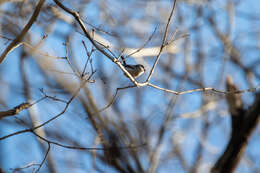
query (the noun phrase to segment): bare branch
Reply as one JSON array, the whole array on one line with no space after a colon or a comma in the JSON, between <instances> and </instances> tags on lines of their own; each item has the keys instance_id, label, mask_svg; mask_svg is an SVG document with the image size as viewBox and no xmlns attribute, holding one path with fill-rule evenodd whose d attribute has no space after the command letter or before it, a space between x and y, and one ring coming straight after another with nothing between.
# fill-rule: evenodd
<instances>
[{"instance_id":1,"label":"bare branch","mask_svg":"<svg viewBox=\"0 0 260 173\"><path fill-rule=\"evenodd\" d=\"M58 114L50 119L39 125L33 128L31 128L15 132L16 133L12 133L8 135L1 137L0 136L0 140L3 140L10 137L20 134L25 133L32 132L37 129L44 126L52 121L56 119L65 113L68 108L70 104L77 95L83 86L86 84L87 80L83 80L85 81L82 81L80 86L75 92L72 96L67 102L63 110Z\"/></svg>"},{"instance_id":2,"label":"bare branch","mask_svg":"<svg viewBox=\"0 0 260 173\"><path fill-rule=\"evenodd\" d=\"M51 145L50 144L49 142L48 144L48 148L44 157L44 158L40 164L38 169L35 171L36 173L40 171L41 168L47 157L50 150Z\"/></svg>"},{"instance_id":3,"label":"bare branch","mask_svg":"<svg viewBox=\"0 0 260 173\"><path fill-rule=\"evenodd\" d=\"M157 64L158 64L161 53L163 50L163 49L165 46L166 41L168 32L169 25L172 18L173 13L176 5L176 1L178 0L175 0L173 4L173 5L170 15L168 19L168 21L166 25L166 28L165 29L163 38L159 53L158 54L154 63L152 69L151 69L146 81L149 82L150 79L154 71Z\"/></svg>"},{"instance_id":4,"label":"bare branch","mask_svg":"<svg viewBox=\"0 0 260 173\"><path fill-rule=\"evenodd\" d=\"M20 45L18 44L22 41L26 34L29 30L33 24L36 20L45 1L46 0L39 0L39 1L36 7L34 12L31 17L29 21L21 32L9 45L4 51L1 55L0 58L0 64L1 64L7 55L14 49L18 46Z\"/></svg>"},{"instance_id":5,"label":"bare branch","mask_svg":"<svg viewBox=\"0 0 260 173\"><path fill-rule=\"evenodd\" d=\"M122 90L135 87L137 86L127 86L125 87L117 88L115 93L113 97L109 103L107 104L108 105L103 108L98 111L101 112L102 112L108 108L115 102L116 96L117 96L119 91Z\"/></svg>"},{"instance_id":6,"label":"bare branch","mask_svg":"<svg viewBox=\"0 0 260 173\"><path fill-rule=\"evenodd\" d=\"M15 107L14 108L7 111L1 111L0 114L0 119L1 119L8 116L12 116L17 114L21 111L30 107L32 105L28 103L23 103Z\"/></svg>"},{"instance_id":7,"label":"bare branch","mask_svg":"<svg viewBox=\"0 0 260 173\"><path fill-rule=\"evenodd\" d=\"M40 99L33 103L23 103L15 107L14 108L7 111L0 111L0 119L1 119L8 116L13 116L18 114L22 111L29 108L30 107L46 98L47 97L44 97Z\"/></svg>"}]
</instances>

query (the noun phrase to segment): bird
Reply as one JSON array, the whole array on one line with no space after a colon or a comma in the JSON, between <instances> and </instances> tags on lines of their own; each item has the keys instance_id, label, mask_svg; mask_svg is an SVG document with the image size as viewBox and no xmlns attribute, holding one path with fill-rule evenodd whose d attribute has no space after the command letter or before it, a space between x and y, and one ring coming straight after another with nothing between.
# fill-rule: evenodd
<instances>
[{"instance_id":1,"label":"bird","mask_svg":"<svg viewBox=\"0 0 260 173\"><path fill-rule=\"evenodd\" d=\"M127 71L131 74L132 77L136 78L140 76L145 72L145 68L142 64L132 65L126 64L125 58L122 56L121 55L122 62L123 60L123 65Z\"/></svg>"}]
</instances>

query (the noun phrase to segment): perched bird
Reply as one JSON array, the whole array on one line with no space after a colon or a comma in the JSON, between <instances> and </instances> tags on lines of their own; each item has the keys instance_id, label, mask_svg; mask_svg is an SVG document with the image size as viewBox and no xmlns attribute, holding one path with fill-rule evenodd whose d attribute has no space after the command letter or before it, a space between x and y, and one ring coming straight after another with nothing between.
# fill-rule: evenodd
<instances>
[{"instance_id":1,"label":"perched bird","mask_svg":"<svg viewBox=\"0 0 260 173\"><path fill-rule=\"evenodd\" d=\"M135 78L136 78L142 75L145 71L145 69L143 65L142 64L132 65L126 64L125 58L122 56L121 56L123 63L123 65L128 72Z\"/></svg>"}]
</instances>

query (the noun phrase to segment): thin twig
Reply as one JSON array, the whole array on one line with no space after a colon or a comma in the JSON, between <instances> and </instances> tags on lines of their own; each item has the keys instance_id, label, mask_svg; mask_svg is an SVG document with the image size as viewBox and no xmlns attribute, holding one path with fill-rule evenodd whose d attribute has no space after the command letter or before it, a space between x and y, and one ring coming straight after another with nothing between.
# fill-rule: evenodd
<instances>
[{"instance_id":1,"label":"thin twig","mask_svg":"<svg viewBox=\"0 0 260 173\"><path fill-rule=\"evenodd\" d=\"M151 69L146 81L149 82L150 79L154 71L156 66L157 66L158 62L159 62L160 56L164 47L165 47L165 44L167 37L169 25L173 15L174 10L176 6L176 1L178 0L175 0L171 11L170 15L168 19L168 21L166 25L163 37L162 43L160 49L160 50L153 65L152 69Z\"/></svg>"},{"instance_id":2,"label":"thin twig","mask_svg":"<svg viewBox=\"0 0 260 173\"><path fill-rule=\"evenodd\" d=\"M168 89L162 88L153 84L149 83L147 83L147 87L148 86L167 92L172 93L177 95L190 94L188 93L200 92L211 91L213 93L226 94L224 95L229 94L238 94L252 92L256 92L257 89L260 88L260 85L257 85L256 87L243 90L231 91L226 91L220 90L210 87L194 89L183 91L176 91Z\"/></svg>"},{"instance_id":3,"label":"thin twig","mask_svg":"<svg viewBox=\"0 0 260 173\"><path fill-rule=\"evenodd\" d=\"M113 97L109 103L107 104L108 105L98 111L99 113L102 112L112 105L115 101L119 91L125 89L136 87L135 85L131 85L133 86L129 86L118 88L117 88L115 93Z\"/></svg>"},{"instance_id":4,"label":"thin twig","mask_svg":"<svg viewBox=\"0 0 260 173\"><path fill-rule=\"evenodd\" d=\"M83 77L85 74L86 69L91 56L94 51L93 46L90 52L88 50L86 45L84 41L82 41L82 43L85 49L87 56L88 57L86 62L84 66L84 68L81 75Z\"/></svg>"},{"instance_id":5,"label":"thin twig","mask_svg":"<svg viewBox=\"0 0 260 173\"><path fill-rule=\"evenodd\" d=\"M46 98L56 101L64 103L66 103L68 102L62 99L60 99L55 96L51 96L47 95L43 89L42 87L40 90L40 91Z\"/></svg>"},{"instance_id":6,"label":"thin twig","mask_svg":"<svg viewBox=\"0 0 260 173\"><path fill-rule=\"evenodd\" d=\"M79 73L73 66L69 59L69 55L70 57L69 52L69 48L68 47L69 41L67 40L65 44L66 54L65 58L66 57L65 59L69 65L71 69L74 73L76 76L80 77Z\"/></svg>"},{"instance_id":7,"label":"thin twig","mask_svg":"<svg viewBox=\"0 0 260 173\"><path fill-rule=\"evenodd\" d=\"M33 133L33 134L42 140L48 143L61 147L69 149L85 150L106 150L103 148L97 148L81 147L75 146L65 145L57 142L51 141L41 136L34 132Z\"/></svg>"},{"instance_id":8,"label":"thin twig","mask_svg":"<svg viewBox=\"0 0 260 173\"><path fill-rule=\"evenodd\" d=\"M126 56L126 58L135 54L142 50L151 40L155 33L157 29L157 26L156 26L153 32L146 42L145 41L144 45L139 48L135 51Z\"/></svg>"},{"instance_id":9,"label":"thin twig","mask_svg":"<svg viewBox=\"0 0 260 173\"><path fill-rule=\"evenodd\" d=\"M38 166L40 165L33 162L30 163L22 167L17 168L13 169L11 167L10 169L14 171L12 172L20 172L18 171L23 172L21 170L29 168L34 166Z\"/></svg>"},{"instance_id":10,"label":"thin twig","mask_svg":"<svg viewBox=\"0 0 260 173\"><path fill-rule=\"evenodd\" d=\"M39 166L39 167L35 172L35 173L39 172L41 168L47 157L50 150L50 146L51 147L50 143L48 143L48 148L45 154L44 158Z\"/></svg>"}]
</instances>

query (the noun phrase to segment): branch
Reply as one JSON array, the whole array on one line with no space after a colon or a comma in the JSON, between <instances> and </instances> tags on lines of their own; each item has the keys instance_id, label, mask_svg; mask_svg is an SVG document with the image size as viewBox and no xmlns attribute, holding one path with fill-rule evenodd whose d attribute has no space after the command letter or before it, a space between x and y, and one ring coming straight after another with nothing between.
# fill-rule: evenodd
<instances>
[{"instance_id":1,"label":"branch","mask_svg":"<svg viewBox=\"0 0 260 173\"><path fill-rule=\"evenodd\" d=\"M169 17L166 26L164 33L163 40L161 45L160 50L157 56L152 68L146 81L149 82L150 79L155 69L156 65L157 65L162 51L166 44L165 45L166 41L167 35L170 22L172 18L173 13L176 6L176 1L178 0L175 0L173 6Z\"/></svg>"},{"instance_id":2,"label":"branch","mask_svg":"<svg viewBox=\"0 0 260 173\"><path fill-rule=\"evenodd\" d=\"M23 39L26 34L31 27L32 25L36 20L43 5L45 1L46 0L40 0L36 7L34 12L29 21L21 32L9 45L1 55L0 58L0 64L1 64L7 55L18 46L19 46L19 44Z\"/></svg>"},{"instance_id":3,"label":"branch","mask_svg":"<svg viewBox=\"0 0 260 173\"><path fill-rule=\"evenodd\" d=\"M8 116L13 116L17 114L23 110L28 108L32 105L28 103L23 103L15 107L14 108L7 111L1 111L0 114L0 119L1 119Z\"/></svg>"},{"instance_id":4,"label":"branch","mask_svg":"<svg viewBox=\"0 0 260 173\"><path fill-rule=\"evenodd\" d=\"M36 173L38 173L40 170L47 157L50 150L51 145L50 144L49 142L48 144L48 148L44 157L44 158L40 164L39 167L35 172Z\"/></svg>"},{"instance_id":5,"label":"branch","mask_svg":"<svg viewBox=\"0 0 260 173\"><path fill-rule=\"evenodd\" d=\"M257 95L256 93L256 98L254 104L246 111L245 112L243 116L245 117L243 121L239 123L241 124L239 128L232 129L231 137L229 141L225 151L224 152L215 164L213 168L211 169L211 173L223 173L230 172L230 173L234 172L234 171L242 157L248 143L250 137L257 126L260 120L260 93L258 93Z\"/></svg>"},{"instance_id":6,"label":"branch","mask_svg":"<svg viewBox=\"0 0 260 173\"><path fill-rule=\"evenodd\" d=\"M98 111L98 112L102 112L112 105L115 101L119 91L122 90L135 87L136 86L131 85L133 86L129 86L118 88L116 88L116 91L110 102L103 108Z\"/></svg>"},{"instance_id":7,"label":"branch","mask_svg":"<svg viewBox=\"0 0 260 173\"><path fill-rule=\"evenodd\" d=\"M5 117L9 116L13 116L19 114L21 111L26 109L43 100L48 97L45 96L41 98L40 99L33 103L27 103L29 102L23 103L17 106L12 109L5 111L0 111L0 120Z\"/></svg>"},{"instance_id":8,"label":"branch","mask_svg":"<svg viewBox=\"0 0 260 173\"><path fill-rule=\"evenodd\" d=\"M256 92L259 87L260 89L260 85L257 86L253 88L249 88L244 90L238 90L226 91L220 90L210 87L194 89L183 91L176 91L164 88L158 86L148 82L143 82L145 83L138 83L138 85L142 87L147 86L160 90L165 92L170 93L177 95L181 95L193 93L198 92L211 92L212 94L216 94L233 95L239 95L243 93ZM106 106L98 111L97 111L98 113L102 112L112 105L115 101L119 91L124 89L138 87L135 85L131 85L129 86L117 88L115 93L111 100Z\"/></svg>"}]
</instances>

